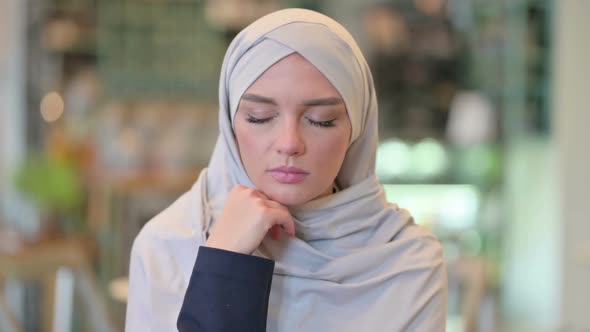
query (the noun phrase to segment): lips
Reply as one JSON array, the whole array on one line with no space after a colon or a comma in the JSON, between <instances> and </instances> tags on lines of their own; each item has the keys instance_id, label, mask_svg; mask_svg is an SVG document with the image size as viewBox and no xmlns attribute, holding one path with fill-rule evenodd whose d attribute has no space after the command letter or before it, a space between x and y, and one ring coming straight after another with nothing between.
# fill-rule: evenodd
<instances>
[{"instance_id":1,"label":"lips","mask_svg":"<svg viewBox=\"0 0 590 332\"><path fill-rule=\"evenodd\" d=\"M302 181L310 174L302 169L286 166L282 166L272 169L269 171L272 177L280 183L291 184L297 183Z\"/></svg>"}]
</instances>

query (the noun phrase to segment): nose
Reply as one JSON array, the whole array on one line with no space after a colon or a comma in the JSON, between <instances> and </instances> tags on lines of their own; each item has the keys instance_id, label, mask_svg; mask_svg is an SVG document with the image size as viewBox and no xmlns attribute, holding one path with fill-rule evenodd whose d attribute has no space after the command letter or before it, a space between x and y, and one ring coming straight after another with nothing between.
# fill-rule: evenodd
<instances>
[{"instance_id":1,"label":"nose","mask_svg":"<svg viewBox=\"0 0 590 332\"><path fill-rule=\"evenodd\" d=\"M297 156L303 154L305 150L305 146L301 131L298 125L298 121L290 121L279 129L279 131L276 143L276 149L278 153L288 156Z\"/></svg>"}]
</instances>

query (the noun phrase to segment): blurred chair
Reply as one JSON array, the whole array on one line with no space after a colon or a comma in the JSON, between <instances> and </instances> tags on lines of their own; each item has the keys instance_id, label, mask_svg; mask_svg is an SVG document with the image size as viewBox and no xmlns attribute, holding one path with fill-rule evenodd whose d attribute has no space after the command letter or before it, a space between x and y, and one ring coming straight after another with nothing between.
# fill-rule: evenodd
<instances>
[{"instance_id":1,"label":"blurred chair","mask_svg":"<svg viewBox=\"0 0 590 332\"><path fill-rule=\"evenodd\" d=\"M449 285L450 291L454 290L460 292L459 304L459 308L461 316L461 330L464 332L471 332L478 331L480 325L478 320L484 305L484 299L489 290L491 282L489 277L490 275L490 265L488 261L485 257L477 256L468 257L464 256L449 264L448 270L449 272Z\"/></svg>"},{"instance_id":2,"label":"blurred chair","mask_svg":"<svg viewBox=\"0 0 590 332\"><path fill-rule=\"evenodd\" d=\"M20 324L9 309L9 307L1 293L0 295L0 331L13 332L23 332L22 326Z\"/></svg>"},{"instance_id":3,"label":"blurred chair","mask_svg":"<svg viewBox=\"0 0 590 332\"><path fill-rule=\"evenodd\" d=\"M105 304L102 298L88 261L86 246L81 240L54 240L22 249L15 253L0 253L0 284L2 292L0 296L0 327L2 331L10 331L19 332L24 331L24 322L19 322L5 300L4 291L5 280L34 281L41 285L39 328L43 331L54 332L71 331L74 316L79 317L80 312L84 311L87 324L84 327L96 332L110 332L115 331L110 321ZM74 294L78 295L81 307L74 306Z\"/></svg>"}]
</instances>

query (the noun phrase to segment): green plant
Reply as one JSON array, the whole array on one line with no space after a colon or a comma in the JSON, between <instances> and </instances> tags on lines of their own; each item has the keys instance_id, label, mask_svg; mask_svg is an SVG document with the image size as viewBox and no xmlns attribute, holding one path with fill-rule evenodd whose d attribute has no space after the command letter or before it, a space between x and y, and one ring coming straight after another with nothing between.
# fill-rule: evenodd
<instances>
[{"instance_id":1,"label":"green plant","mask_svg":"<svg viewBox=\"0 0 590 332\"><path fill-rule=\"evenodd\" d=\"M36 154L28 157L15 175L15 187L20 191L28 198L32 200L41 210L42 214L48 215L54 218L58 216L69 221L74 220L79 220L81 206L83 201L83 191L82 184L76 170L75 166L69 161L51 157L47 155Z\"/></svg>"}]
</instances>

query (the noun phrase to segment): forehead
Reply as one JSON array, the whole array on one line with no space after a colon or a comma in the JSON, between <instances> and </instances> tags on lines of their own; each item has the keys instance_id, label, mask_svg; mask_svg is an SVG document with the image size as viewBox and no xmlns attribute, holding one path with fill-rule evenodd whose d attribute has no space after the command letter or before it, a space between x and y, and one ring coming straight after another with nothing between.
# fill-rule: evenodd
<instances>
[{"instance_id":1,"label":"forehead","mask_svg":"<svg viewBox=\"0 0 590 332\"><path fill-rule=\"evenodd\" d=\"M280 60L271 66L251 84L245 92L265 95L269 94L278 97L287 95L298 96L309 98L314 97L341 97L338 91L329 81L313 64L297 53L294 53Z\"/></svg>"}]
</instances>

